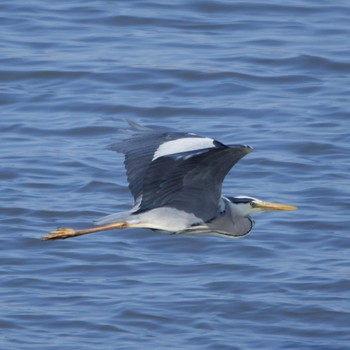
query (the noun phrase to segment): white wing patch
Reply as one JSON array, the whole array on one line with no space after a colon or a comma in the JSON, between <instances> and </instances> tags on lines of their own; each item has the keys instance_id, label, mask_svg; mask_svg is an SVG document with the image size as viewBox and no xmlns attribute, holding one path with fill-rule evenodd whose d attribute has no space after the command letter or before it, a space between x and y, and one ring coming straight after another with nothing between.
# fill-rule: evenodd
<instances>
[{"instance_id":1,"label":"white wing patch","mask_svg":"<svg viewBox=\"0 0 350 350\"><path fill-rule=\"evenodd\" d=\"M198 150L208 148L215 148L214 140L210 138L192 137L182 138L166 142L160 145L154 154L152 161L153 161L160 157L178 153L183 152Z\"/></svg>"}]
</instances>

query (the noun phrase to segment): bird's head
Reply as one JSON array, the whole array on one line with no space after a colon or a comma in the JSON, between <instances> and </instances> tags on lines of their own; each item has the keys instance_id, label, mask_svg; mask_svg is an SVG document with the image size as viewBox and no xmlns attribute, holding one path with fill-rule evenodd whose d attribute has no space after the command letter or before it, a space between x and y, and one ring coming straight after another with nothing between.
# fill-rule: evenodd
<instances>
[{"instance_id":1,"label":"bird's head","mask_svg":"<svg viewBox=\"0 0 350 350\"><path fill-rule=\"evenodd\" d=\"M290 205L277 203L267 202L253 197L243 196L238 196L234 197L226 197L231 203L235 209L240 215L244 216L248 216L260 213L267 211L278 210L296 210L297 207Z\"/></svg>"}]
</instances>

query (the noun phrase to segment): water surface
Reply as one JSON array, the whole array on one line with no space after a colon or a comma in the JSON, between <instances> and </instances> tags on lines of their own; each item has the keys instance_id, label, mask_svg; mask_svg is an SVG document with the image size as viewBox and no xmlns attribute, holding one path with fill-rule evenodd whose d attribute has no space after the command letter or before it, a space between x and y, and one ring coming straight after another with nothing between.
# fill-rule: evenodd
<instances>
[{"instance_id":1,"label":"water surface","mask_svg":"<svg viewBox=\"0 0 350 350\"><path fill-rule=\"evenodd\" d=\"M350 6L347 1L293 1L283 5L280 1L244 2L192 0L175 2L143 1L59 1L4 1L0 4L2 34L0 62L1 192L1 235L0 344L3 349L250 349L348 349L349 340L350 301L349 252L349 134ZM162 235L146 230L101 233L64 241L43 242L39 238L58 226L87 227L100 216L128 209L131 204L121 156L105 149L117 136L117 130L125 125L126 118L148 125L159 125L215 137L223 142L249 144L256 150L236 165L225 181L225 193L229 195L243 194L298 205L298 212L270 213L257 217L254 231L244 239L230 240L213 237L183 237Z\"/></svg>"}]
</instances>

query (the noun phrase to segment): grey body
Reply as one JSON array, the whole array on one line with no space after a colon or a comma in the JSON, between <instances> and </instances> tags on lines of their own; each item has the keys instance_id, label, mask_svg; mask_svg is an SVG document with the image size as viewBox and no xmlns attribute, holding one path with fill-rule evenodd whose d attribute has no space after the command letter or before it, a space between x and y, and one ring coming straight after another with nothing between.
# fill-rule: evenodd
<instances>
[{"instance_id":1,"label":"grey body","mask_svg":"<svg viewBox=\"0 0 350 350\"><path fill-rule=\"evenodd\" d=\"M221 192L223 180L231 168L244 156L252 151L251 147L243 145L225 145L210 138L188 133L161 131L148 128L129 122L131 127L124 138L120 141L110 146L110 149L125 154L125 164L130 190L134 198L134 207L128 212L109 215L97 221L98 225L110 224L119 221L123 221L135 227L142 227L171 233L192 235L196 234L217 235L223 235L227 237L239 237L249 233L253 226L253 220L247 215L242 215L235 204L228 197L222 196Z\"/></svg>"},{"instance_id":2,"label":"grey body","mask_svg":"<svg viewBox=\"0 0 350 350\"><path fill-rule=\"evenodd\" d=\"M120 221L124 221L136 227L139 223L140 227L147 228L167 233L189 235L213 235L224 236L232 238L242 237L250 232L254 225L254 221L248 216L243 216L236 212L236 208L226 197L222 197L222 204L225 208L217 214L213 220L206 222L192 214L175 208L167 207L155 208L140 214L133 213L132 211L108 215L95 222L98 225L105 225Z\"/></svg>"}]
</instances>

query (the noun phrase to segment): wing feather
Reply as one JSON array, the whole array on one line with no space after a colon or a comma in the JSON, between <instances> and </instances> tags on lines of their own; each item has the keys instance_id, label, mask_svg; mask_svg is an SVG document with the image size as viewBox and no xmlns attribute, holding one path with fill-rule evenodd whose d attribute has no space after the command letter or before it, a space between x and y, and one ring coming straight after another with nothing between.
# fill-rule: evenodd
<instances>
[{"instance_id":1,"label":"wing feather","mask_svg":"<svg viewBox=\"0 0 350 350\"><path fill-rule=\"evenodd\" d=\"M159 158L152 162L145 176L143 186L143 197L138 212L142 212L155 208L166 206L186 211L195 215L205 221L212 219L218 212L222 186L225 177L234 164L247 154L251 152L252 148L245 146L238 145L236 146L228 146L206 149L199 153L197 151L192 155L188 152Z\"/></svg>"},{"instance_id":2,"label":"wing feather","mask_svg":"<svg viewBox=\"0 0 350 350\"><path fill-rule=\"evenodd\" d=\"M231 168L243 157L252 151L252 147L241 145L234 145L228 146L209 138L181 132L161 131L141 126L129 121L131 128L123 139L111 145L110 149L125 154L125 164L130 191L134 197L137 208L135 213L141 213L155 208L166 207L173 207L193 214L204 221L208 221L216 215L218 211L222 185L225 177ZM210 147L204 148L205 144Z\"/></svg>"}]
</instances>

